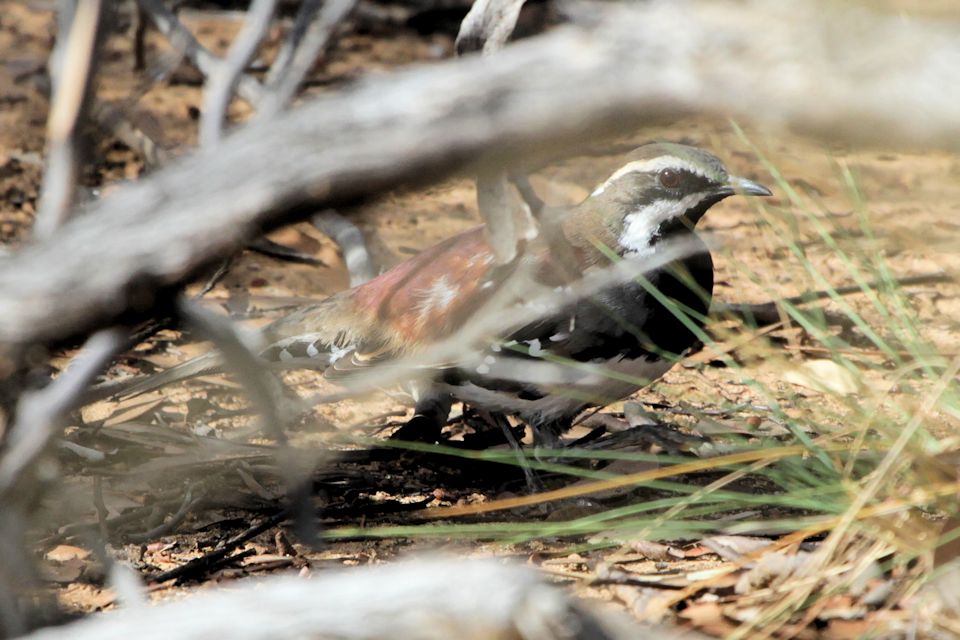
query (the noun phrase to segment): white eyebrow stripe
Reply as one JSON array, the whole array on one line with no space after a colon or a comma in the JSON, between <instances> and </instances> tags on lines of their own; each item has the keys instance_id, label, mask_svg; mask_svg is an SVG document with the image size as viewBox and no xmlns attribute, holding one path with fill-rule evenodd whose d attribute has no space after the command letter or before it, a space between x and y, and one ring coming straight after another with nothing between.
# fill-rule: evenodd
<instances>
[{"instance_id":1,"label":"white eyebrow stripe","mask_svg":"<svg viewBox=\"0 0 960 640\"><path fill-rule=\"evenodd\" d=\"M698 167L673 156L667 157L659 157L646 160L630 162L621 167L615 172L602 184L595 189L591 195L595 196L602 194L610 184L627 174L637 172L654 172L666 168L675 168L692 173L703 178L707 178L706 174Z\"/></svg>"}]
</instances>

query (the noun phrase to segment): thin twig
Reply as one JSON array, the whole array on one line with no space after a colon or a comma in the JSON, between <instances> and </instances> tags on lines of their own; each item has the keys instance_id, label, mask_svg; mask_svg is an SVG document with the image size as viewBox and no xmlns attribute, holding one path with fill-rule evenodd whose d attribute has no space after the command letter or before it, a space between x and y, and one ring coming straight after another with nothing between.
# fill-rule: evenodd
<instances>
[{"instance_id":1,"label":"thin twig","mask_svg":"<svg viewBox=\"0 0 960 640\"><path fill-rule=\"evenodd\" d=\"M34 468L37 460L43 453L56 432L62 419L75 408L84 391L107 365L115 354L125 343L127 333L122 328L100 330L89 339L83 349L62 374L42 390L23 395L18 409L16 421L8 433L4 454L0 461L0 501L10 498L12 491L19 485L27 470Z\"/></svg>"},{"instance_id":2,"label":"thin twig","mask_svg":"<svg viewBox=\"0 0 960 640\"><path fill-rule=\"evenodd\" d=\"M101 0L88 0L77 4L67 32L60 32L57 46L51 57L53 65L53 96L47 124L47 168L45 173L40 205L34 228L35 237L42 238L49 236L70 215L75 203L77 181L81 166L82 146L82 129L91 97L97 52L102 36L105 9ZM61 0L60 11L65 14L72 3ZM60 23L63 27L65 20L61 19Z\"/></svg>"},{"instance_id":3,"label":"thin twig","mask_svg":"<svg viewBox=\"0 0 960 640\"><path fill-rule=\"evenodd\" d=\"M226 364L232 369L246 389L261 418L264 432L271 434L282 447L287 441L280 410L276 401L283 395L281 382L265 370L262 362L234 329L229 319L217 316L194 302L181 299L178 305L180 314L201 333L206 335L218 348L222 353Z\"/></svg>"},{"instance_id":4,"label":"thin twig","mask_svg":"<svg viewBox=\"0 0 960 640\"><path fill-rule=\"evenodd\" d=\"M102 476L98 474L93 477L93 502L96 509L100 543L104 543L109 539L107 522L108 516L108 511L105 505L103 497Z\"/></svg>"},{"instance_id":5,"label":"thin twig","mask_svg":"<svg viewBox=\"0 0 960 640\"><path fill-rule=\"evenodd\" d=\"M462 22L455 43L455 48L458 55L479 51L488 54L501 49L513 32L521 9L526 0L476 0Z\"/></svg>"},{"instance_id":6,"label":"thin twig","mask_svg":"<svg viewBox=\"0 0 960 640\"><path fill-rule=\"evenodd\" d=\"M265 237L260 237L248 243L247 248L258 253L281 260L318 266L326 266L325 263L314 256L273 241Z\"/></svg>"},{"instance_id":7,"label":"thin twig","mask_svg":"<svg viewBox=\"0 0 960 640\"><path fill-rule=\"evenodd\" d=\"M244 25L227 54L226 58L214 66L212 73L207 74L207 83L204 94L202 119L200 125L199 137L201 146L211 146L217 143L221 138L227 110L235 88L243 74L244 70L258 49L270 26L278 0L253 0L246 14Z\"/></svg>"},{"instance_id":8,"label":"thin twig","mask_svg":"<svg viewBox=\"0 0 960 640\"><path fill-rule=\"evenodd\" d=\"M179 51L206 77L210 77L220 62L219 58L202 46L193 35L166 6L162 0L137 0L138 5L154 24L160 33L164 35L175 50ZM255 79L243 74L237 81L237 95L252 105L256 105L263 94L263 89Z\"/></svg>"},{"instance_id":9,"label":"thin twig","mask_svg":"<svg viewBox=\"0 0 960 640\"><path fill-rule=\"evenodd\" d=\"M209 569L217 564L227 557L229 553L242 544L281 523L287 516L286 512L282 512L269 517L239 534L219 544L214 550L183 565L148 578L149 582L155 584L177 579L199 578Z\"/></svg>"},{"instance_id":10,"label":"thin twig","mask_svg":"<svg viewBox=\"0 0 960 640\"><path fill-rule=\"evenodd\" d=\"M266 94L258 107L257 120L267 120L286 107L308 72L331 47L338 28L349 16L356 7L358 0L326 0L317 15L320 3L316 0L307 0L302 3L288 37L280 51L266 78Z\"/></svg>"},{"instance_id":11,"label":"thin twig","mask_svg":"<svg viewBox=\"0 0 960 640\"><path fill-rule=\"evenodd\" d=\"M524 198L508 177L507 171L497 166L494 170L482 172L476 179L476 189L478 209L485 222L486 234L499 264L507 264L516 257L526 239L536 236L536 224L530 207L524 202ZM463 55L481 50L485 56L491 55L502 48L512 33L525 0L476 0L461 23L455 43L456 55Z\"/></svg>"},{"instance_id":12,"label":"thin twig","mask_svg":"<svg viewBox=\"0 0 960 640\"><path fill-rule=\"evenodd\" d=\"M139 533L127 535L128 542L136 544L151 541L168 534L175 530L186 518L194 506L202 500L203 496L193 497L193 487L188 487L176 512L173 513L168 520L149 530Z\"/></svg>"},{"instance_id":13,"label":"thin twig","mask_svg":"<svg viewBox=\"0 0 960 640\"><path fill-rule=\"evenodd\" d=\"M325 0L303 0L301 3L293 23L287 33L285 38L274 59L264 81L266 86L275 86L279 77L288 69L292 61L294 54L299 47L319 11L325 4Z\"/></svg>"},{"instance_id":14,"label":"thin twig","mask_svg":"<svg viewBox=\"0 0 960 640\"><path fill-rule=\"evenodd\" d=\"M215 270L202 287L192 299L199 300L212 290L223 278L229 270L234 260L234 256L230 256L221 261Z\"/></svg>"},{"instance_id":15,"label":"thin twig","mask_svg":"<svg viewBox=\"0 0 960 640\"><path fill-rule=\"evenodd\" d=\"M820 290L786 298L782 300L753 304L734 304L716 303L710 311L715 315L729 315L760 327L777 323L784 319L780 310L783 305L800 306L831 298L835 295L842 296L854 295L864 293L864 287L857 285L850 285L829 290ZM953 282L953 278L942 272L900 277L890 281L872 281L865 286L869 290L881 290L889 284L902 287Z\"/></svg>"},{"instance_id":16,"label":"thin twig","mask_svg":"<svg viewBox=\"0 0 960 640\"><path fill-rule=\"evenodd\" d=\"M309 475L298 462L295 451L289 447L285 431L286 422L298 413L302 405L298 402L293 409L281 410L280 404L283 400L284 385L278 378L267 371L262 362L243 342L228 319L220 318L191 301L181 299L179 308L182 315L210 338L220 350L226 362L243 384L261 417L264 431L272 435L278 444L277 458L295 520L297 533L305 544L313 545L317 542L316 528L313 521Z\"/></svg>"}]
</instances>

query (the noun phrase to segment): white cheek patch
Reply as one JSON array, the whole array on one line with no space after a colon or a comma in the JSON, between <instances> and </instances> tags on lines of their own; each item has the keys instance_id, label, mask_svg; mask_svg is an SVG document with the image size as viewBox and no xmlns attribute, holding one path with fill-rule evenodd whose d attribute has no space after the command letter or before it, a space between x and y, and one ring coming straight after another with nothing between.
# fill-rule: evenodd
<instances>
[{"instance_id":1,"label":"white cheek patch","mask_svg":"<svg viewBox=\"0 0 960 640\"><path fill-rule=\"evenodd\" d=\"M594 190L591 195L596 196L601 194L615 181L628 174L636 172L654 173L666 168L671 168L688 172L701 177L708 178L701 169L689 163L671 156L655 158L649 160L629 162L616 171L603 183Z\"/></svg>"},{"instance_id":2,"label":"white cheek patch","mask_svg":"<svg viewBox=\"0 0 960 640\"><path fill-rule=\"evenodd\" d=\"M624 226L618 241L621 248L632 257L644 257L652 255L655 251L654 241L657 237L662 224L681 215L706 197L704 193L698 193L689 195L679 200L658 200L635 211L626 215L624 219Z\"/></svg>"}]
</instances>

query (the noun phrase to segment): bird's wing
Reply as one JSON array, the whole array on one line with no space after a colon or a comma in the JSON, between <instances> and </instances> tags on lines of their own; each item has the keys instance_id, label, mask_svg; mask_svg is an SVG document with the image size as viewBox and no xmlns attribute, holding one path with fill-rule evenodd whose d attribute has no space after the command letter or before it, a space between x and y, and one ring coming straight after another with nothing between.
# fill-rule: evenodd
<instances>
[{"instance_id":1,"label":"bird's wing","mask_svg":"<svg viewBox=\"0 0 960 640\"><path fill-rule=\"evenodd\" d=\"M380 365L425 351L433 344L453 334L498 290L500 284L508 277L512 267L498 265L481 229L477 227L429 248L361 286L338 294L323 302L290 315L269 326L266 330L272 345L263 353L268 359L286 361L295 366L313 361L326 367L325 375L331 379L343 379L376 364ZM433 369L452 364L425 360L420 366Z\"/></svg>"}]
</instances>

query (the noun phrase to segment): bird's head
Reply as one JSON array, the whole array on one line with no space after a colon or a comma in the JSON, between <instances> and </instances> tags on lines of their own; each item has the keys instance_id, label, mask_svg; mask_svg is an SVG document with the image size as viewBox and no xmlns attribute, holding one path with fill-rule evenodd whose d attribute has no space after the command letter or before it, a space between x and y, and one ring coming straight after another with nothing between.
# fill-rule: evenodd
<instances>
[{"instance_id":1,"label":"bird's head","mask_svg":"<svg viewBox=\"0 0 960 640\"><path fill-rule=\"evenodd\" d=\"M625 164L617 170L578 207L579 212L567 219L575 232L587 232L624 254L645 255L652 251L657 241L674 233L692 229L712 205L733 194L764 196L772 195L769 189L754 181L729 175L721 160L707 151L687 145L659 142L640 146L629 155Z\"/></svg>"}]
</instances>

